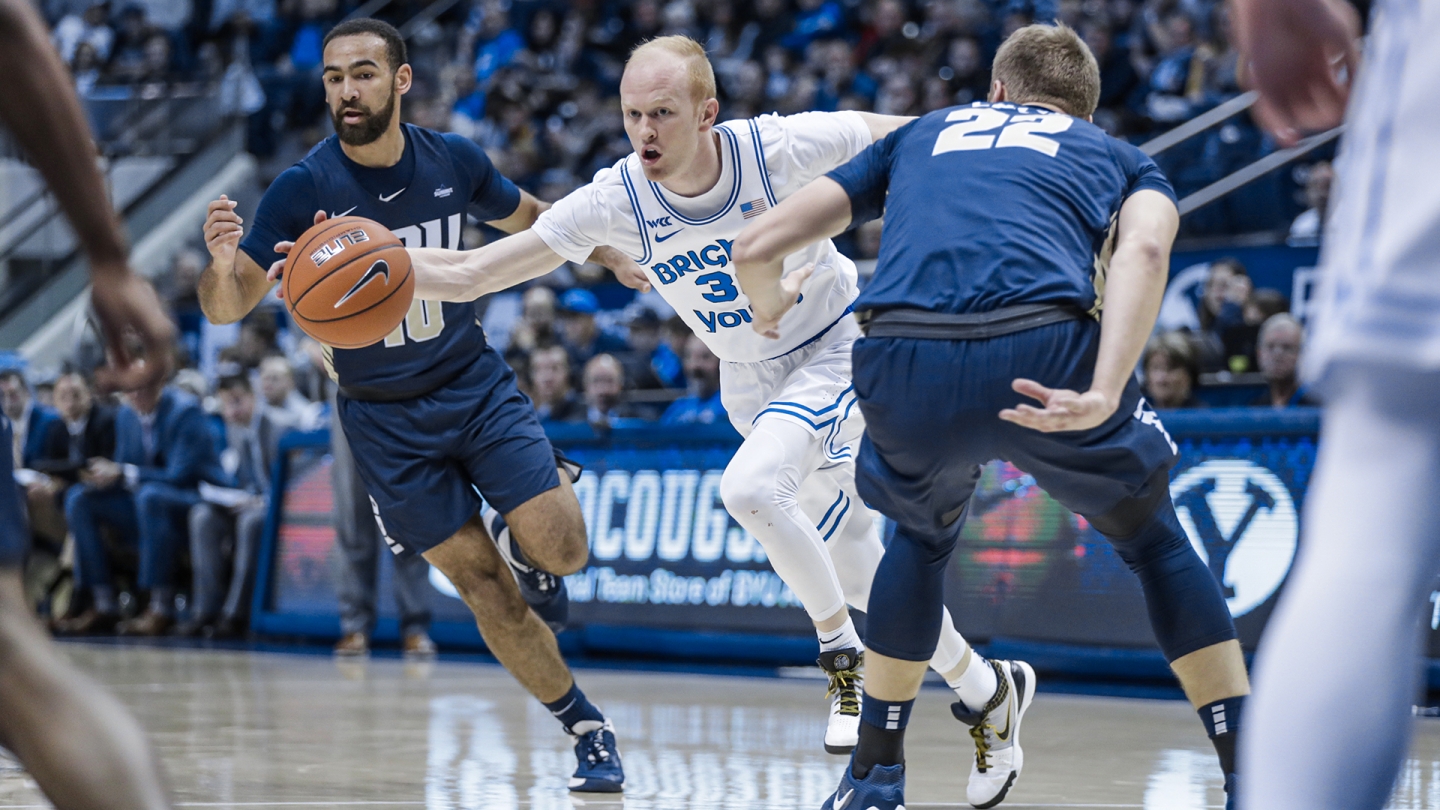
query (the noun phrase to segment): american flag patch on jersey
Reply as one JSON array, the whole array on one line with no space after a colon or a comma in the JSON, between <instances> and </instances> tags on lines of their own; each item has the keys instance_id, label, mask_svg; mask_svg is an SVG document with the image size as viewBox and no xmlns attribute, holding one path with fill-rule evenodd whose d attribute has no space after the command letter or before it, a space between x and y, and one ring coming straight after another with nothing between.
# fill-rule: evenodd
<instances>
[{"instance_id":1,"label":"american flag patch on jersey","mask_svg":"<svg viewBox=\"0 0 1440 810\"><path fill-rule=\"evenodd\" d=\"M740 209L743 219L748 219L759 215L766 211L768 207L765 199L757 199L752 201L740 204Z\"/></svg>"}]
</instances>

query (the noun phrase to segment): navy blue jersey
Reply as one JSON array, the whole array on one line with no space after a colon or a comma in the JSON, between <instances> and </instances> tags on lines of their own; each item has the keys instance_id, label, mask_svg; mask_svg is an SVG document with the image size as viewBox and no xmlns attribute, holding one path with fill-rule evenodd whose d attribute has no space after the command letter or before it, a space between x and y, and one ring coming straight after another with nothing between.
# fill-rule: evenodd
<instances>
[{"instance_id":1,"label":"navy blue jersey","mask_svg":"<svg viewBox=\"0 0 1440 810\"><path fill-rule=\"evenodd\" d=\"M468 207L483 221L503 219L514 213L521 199L518 189L498 172L478 146L462 136L439 133L406 124L404 158L392 168L372 169L348 159L334 135L316 146L304 159L281 174L262 197L253 225L239 247L266 269L281 256L272 250L276 242L295 239L313 224L314 212L323 209L332 217L349 214L369 218L389 228L409 246L463 249L461 235ZM484 350L486 343L473 304L415 301L404 323L382 342L362 349L337 349L327 353L338 381L346 387L429 389L457 375Z\"/></svg>"},{"instance_id":2,"label":"navy blue jersey","mask_svg":"<svg viewBox=\"0 0 1440 810\"><path fill-rule=\"evenodd\" d=\"M1123 201L1138 190L1154 189L1174 198L1174 192L1157 165L1135 147L1110 137L1091 123L1042 108L981 102L930 113L896 130L829 174L851 197L854 226L885 214L877 272L856 301L856 309L910 308L953 314L979 313L1025 303L1069 304L1094 311L1110 250L1114 224Z\"/></svg>"}]
</instances>

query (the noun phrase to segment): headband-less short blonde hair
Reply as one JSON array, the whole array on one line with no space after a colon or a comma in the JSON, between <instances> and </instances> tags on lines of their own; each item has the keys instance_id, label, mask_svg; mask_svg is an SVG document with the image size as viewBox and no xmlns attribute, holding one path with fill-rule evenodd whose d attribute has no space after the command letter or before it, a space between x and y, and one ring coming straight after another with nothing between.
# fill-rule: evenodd
<instances>
[{"instance_id":1,"label":"headband-less short blonde hair","mask_svg":"<svg viewBox=\"0 0 1440 810\"><path fill-rule=\"evenodd\" d=\"M1084 118L1092 115L1098 104L1100 85L1099 69L1095 57L1082 39L1066 25L1034 24L1018 29L1000 47L993 62L992 76L1006 87L1006 100L1017 104L1038 103L1054 104L1073 116Z\"/></svg>"},{"instance_id":2,"label":"headband-less short blonde hair","mask_svg":"<svg viewBox=\"0 0 1440 810\"><path fill-rule=\"evenodd\" d=\"M700 102L717 97L717 87L714 72L703 45L691 38L679 34L654 38L644 42L632 50L627 65L638 57L654 51L662 51L683 59L687 62L689 84L695 101Z\"/></svg>"}]
</instances>

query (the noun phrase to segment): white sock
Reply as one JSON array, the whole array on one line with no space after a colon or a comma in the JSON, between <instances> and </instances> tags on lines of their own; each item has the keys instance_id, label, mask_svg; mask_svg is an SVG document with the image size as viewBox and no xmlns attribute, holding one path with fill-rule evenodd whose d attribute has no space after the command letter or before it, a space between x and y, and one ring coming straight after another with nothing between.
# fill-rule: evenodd
<instances>
[{"instance_id":1,"label":"white sock","mask_svg":"<svg viewBox=\"0 0 1440 810\"><path fill-rule=\"evenodd\" d=\"M988 661L978 654L974 653L967 668L956 678L948 681L948 685L955 691L962 703L973 711L978 711L984 707L995 694L999 685L995 671Z\"/></svg>"},{"instance_id":2,"label":"white sock","mask_svg":"<svg viewBox=\"0 0 1440 810\"><path fill-rule=\"evenodd\" d=\"M817 631L821 651L826 652L848 648L864 651L864 646L853 623L853 619L847 615L845 623L839 628L826 632Z\"/></svg>"}]
</instances>

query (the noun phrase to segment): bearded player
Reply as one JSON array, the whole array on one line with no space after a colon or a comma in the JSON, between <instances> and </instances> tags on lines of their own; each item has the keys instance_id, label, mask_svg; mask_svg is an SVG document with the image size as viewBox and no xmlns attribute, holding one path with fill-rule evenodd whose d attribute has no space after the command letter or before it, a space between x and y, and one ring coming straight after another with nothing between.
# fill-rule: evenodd
<instances>
[{"instance_id":1,"label":"bearded player","mask_svg":"<svg viewBox=\"0 0 1440 810\"><path fill-rule=\"evenodd\" d=\"M577 791L619 792L624 781L612 725L575 685L549 626L563 623L568 604L561 577L580 569L588 558L587 534L571 480L576 471L560 465L530 402L516 387L515 376L486 341L473 306L417 298L404 323L382 342L359 350L327 349L326 360L339 385L338 416L386 541L397 554L420 554L449 579L474 613L487 647L520 683L551 710L574 740L578 765L569 787ZM246 234L230 200L212 202L205 232L212 261L202 275L199 299L212 322L235 322L255 307L271 287L266 269L283 258L275 249L326 217L353 214L380 222L412 247L458 248L467 209L505 232L528 228L544 206L500 175L473 141L400 123L399 105L412 80L404 41L393 26L361 18L336 25L324 40L323 81L336 132L273 182L260 203L253 229ZM478 491L489 507L482 522Z\"/></svg>"},{"instance_id":2,"label":"bearded player","mask_svg":"<svg viewBox=\"0 0 1440 810\"><path fill-rule=\"evenodd\" d=\"M863 646L846 606L866 609L872 578L884 550L854 485L854 458L864 428L850 377L850 348L859 333L850 310L858 292L855 266L826 240L789 256L785 283L804 296L784 322L788 340L771 341L753 332L748 301L737 287L730 255L732 242L747 223L811 180L844 162L910 119L853 112L769 116L719 124L714 73L701 45L685 37L668 36L643 44L631 54L621 84L622 115L635 152L541 214L531 230L466 254L412 250L419 295L463 302L549 272L565 260L583 261L597 245L614 245L645 267L653 284L722 362L721 395L731 421L745 439L725 471L720 492L728 511L761 542L773 567L800 600L815 625L833 704L824 744L831 753L848 753L857 742L861 704ZM973 804L990 807L1002 799L1021 767L1018 745L983 734L982 709L1018 720L1034 688L1034 673L1025 663L989 662L971 650L947 618L931 665L958 692L957 715L971 725L978 750L968 793Z\"/></svg>"}]
</instances>

